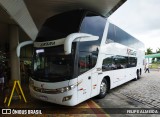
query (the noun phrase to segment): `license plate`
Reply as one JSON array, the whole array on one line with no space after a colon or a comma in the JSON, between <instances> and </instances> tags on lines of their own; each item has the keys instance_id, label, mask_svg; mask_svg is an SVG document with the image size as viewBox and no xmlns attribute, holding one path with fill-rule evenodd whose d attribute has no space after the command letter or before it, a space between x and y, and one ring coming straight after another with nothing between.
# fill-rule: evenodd
<instances>
[{"instance_id":1,"label":"license plate","mask_svg":"<svg viewBox=\"0 0 160 117\"><path fill-rule=\"evenodd\" d=\"M40 96L40 99L44 100L48 100L48 97L46 96Z\"/></svg>"}]
</instances>

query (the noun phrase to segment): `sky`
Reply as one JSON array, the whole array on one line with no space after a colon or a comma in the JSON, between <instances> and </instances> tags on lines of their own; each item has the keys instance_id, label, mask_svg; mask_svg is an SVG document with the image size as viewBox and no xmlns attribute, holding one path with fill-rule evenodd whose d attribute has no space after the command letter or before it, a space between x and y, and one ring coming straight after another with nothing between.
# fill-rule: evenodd
<instances>
[{"instance_id":1,"label":"sky","mask_svg":"<svg viewBox=\"0 0 160 117\"><path fill-rule=\"evenodd\" d=\"M148 48L152 48L153 52L156 52L156 48L160 48L160 0L127 0L124 4L109 17L109 21L127 32L136 38L141 41L145 44L145 50Z\"/></svg>"}]
</instances>

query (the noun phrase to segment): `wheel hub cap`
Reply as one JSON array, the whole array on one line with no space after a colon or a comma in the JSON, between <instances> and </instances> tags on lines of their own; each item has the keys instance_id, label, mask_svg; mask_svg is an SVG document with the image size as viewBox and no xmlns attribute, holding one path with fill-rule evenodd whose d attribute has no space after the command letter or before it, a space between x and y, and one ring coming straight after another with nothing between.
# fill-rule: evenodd
<instances>
[{"instance_id":1,"label":"wheel hub cap","mask_svg":"<svg viewBox=\"0 0 160 117\"><path fill-rule=\"evenodd\" d=\"M100 88L102 94L105 94L107 89L107 87L105 83L103 82L102 81Z\"/></svg>"}]
</instances>

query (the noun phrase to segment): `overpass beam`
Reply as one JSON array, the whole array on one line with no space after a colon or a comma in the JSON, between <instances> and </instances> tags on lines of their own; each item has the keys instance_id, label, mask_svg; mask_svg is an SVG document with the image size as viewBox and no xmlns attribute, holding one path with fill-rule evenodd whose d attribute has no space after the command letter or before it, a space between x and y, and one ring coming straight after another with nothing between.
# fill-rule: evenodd
<instances>
[{"instance_id":1,"label":"overpass beam","mask_svg":"<svg viewBox=\"0 0 160 117\"><path fill-rule=\"evenodd\" d=\"M15 20L16 23L17 21L17 23L32 40L35 40L36 36L37 36L38 30L28 10L24 1L25 0L0 0L0 4L6 11L11 17L11 18Z\"/></svg>"}]
</instances>

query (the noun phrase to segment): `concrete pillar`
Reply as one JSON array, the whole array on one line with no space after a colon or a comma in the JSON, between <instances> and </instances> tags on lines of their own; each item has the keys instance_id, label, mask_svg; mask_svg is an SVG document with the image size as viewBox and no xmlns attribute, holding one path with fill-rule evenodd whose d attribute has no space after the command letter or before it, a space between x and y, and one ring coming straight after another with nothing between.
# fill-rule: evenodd
<instances>
[{"instance_id":1,"label":"concrete pillar","mask_svg":"<svg viewBox=\"0 0 160 117\"><path fill-rule=\"evenodd\" d=\"M19 33L18 26L16 25L10 25L10 31L9 38L10 52L10 59L11 73L11 81L16 80L20 80L20 61L16 54L16 49L19 43Z\"/></svg>"}]
</instances>

